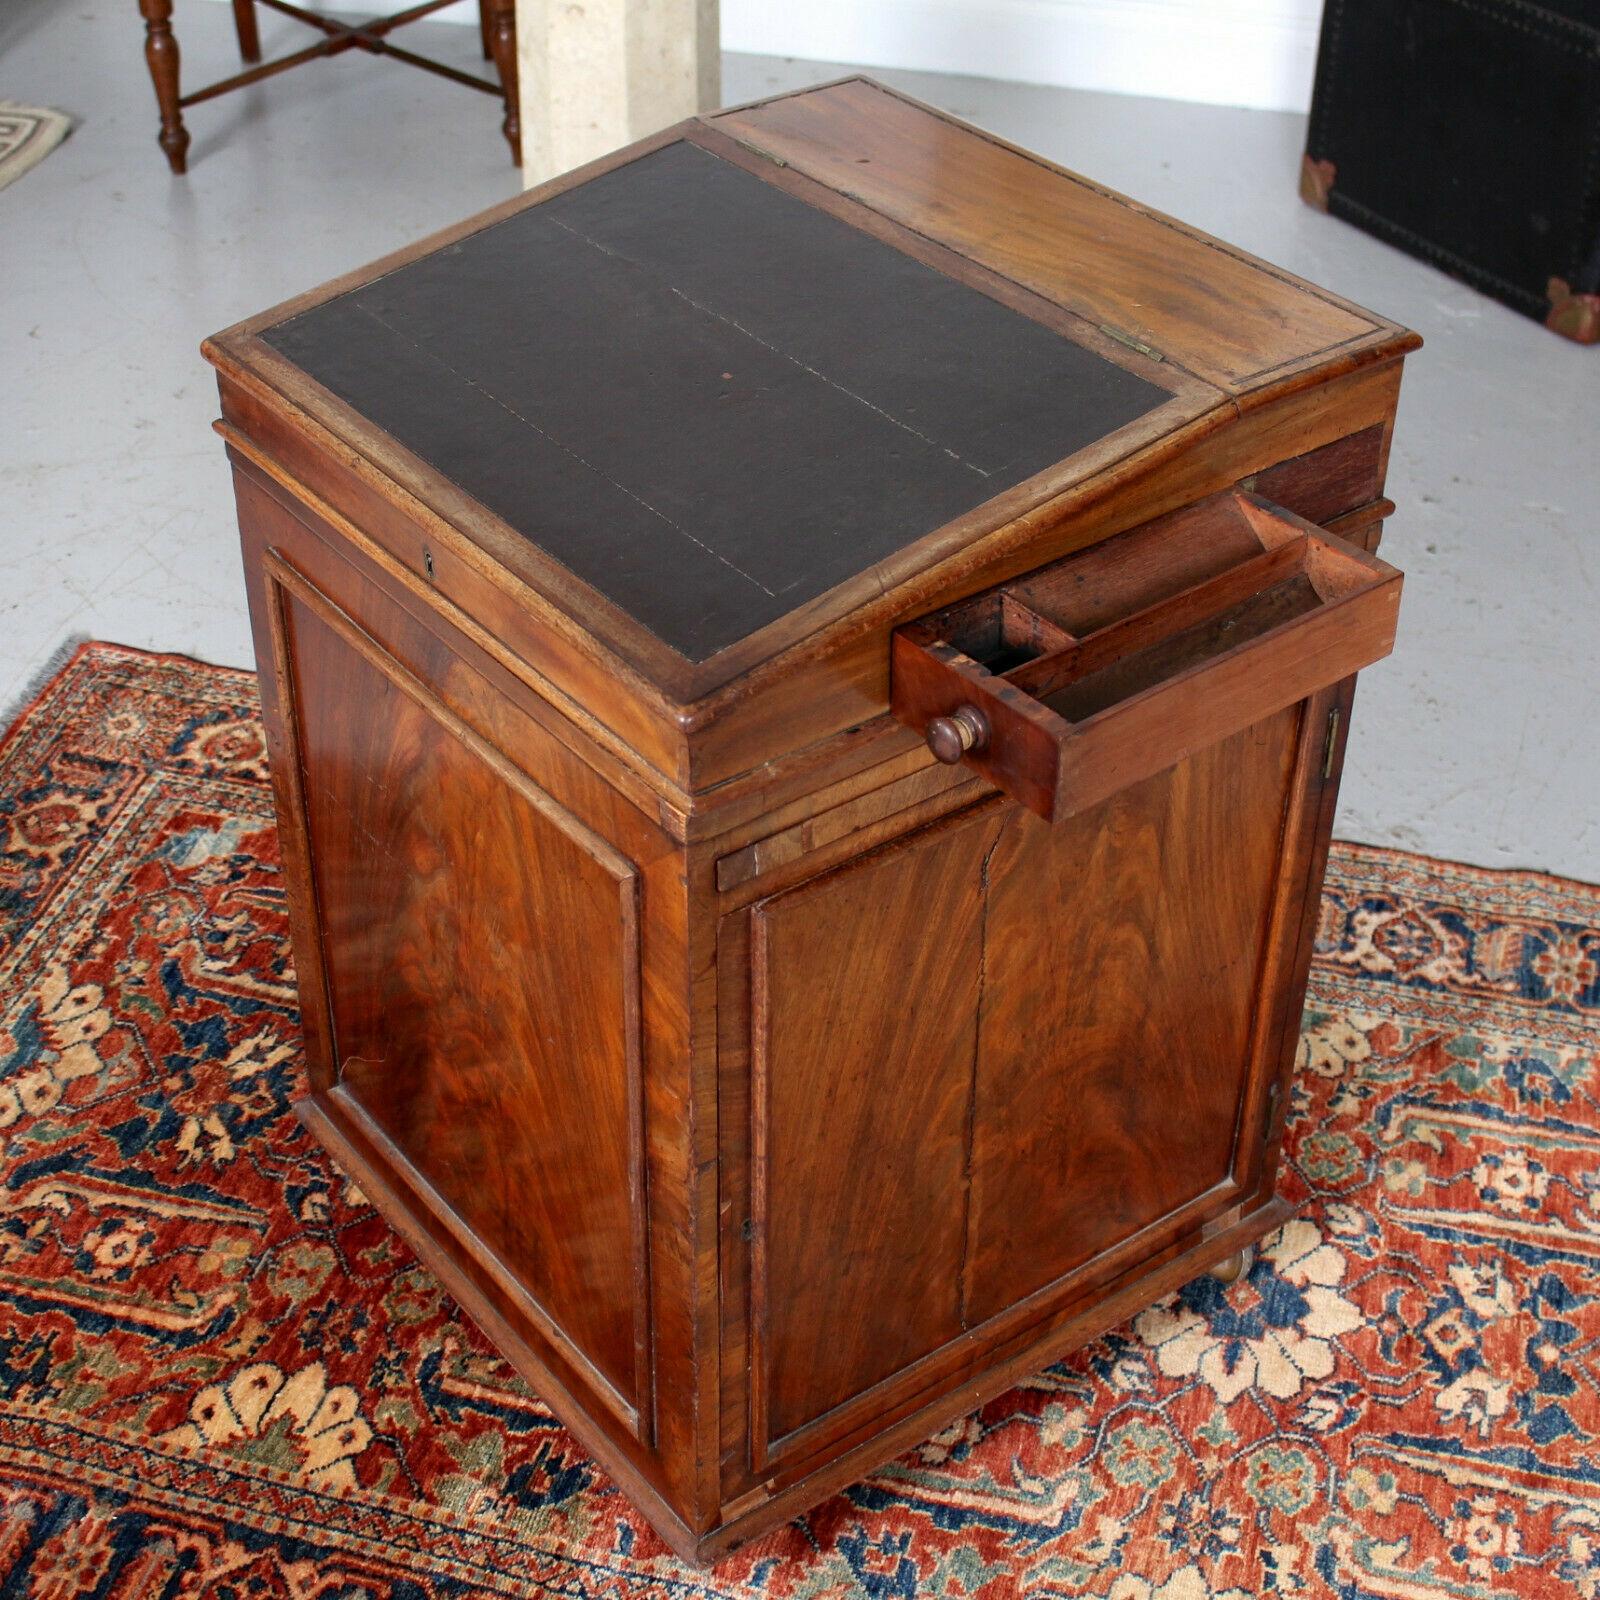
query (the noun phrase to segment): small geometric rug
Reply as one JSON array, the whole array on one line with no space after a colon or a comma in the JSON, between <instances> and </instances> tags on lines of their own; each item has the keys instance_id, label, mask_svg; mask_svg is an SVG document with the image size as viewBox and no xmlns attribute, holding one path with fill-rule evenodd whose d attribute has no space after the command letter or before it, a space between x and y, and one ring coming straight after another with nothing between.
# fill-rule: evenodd
<instances>
[{"instance_id":1,"label":"small geometric rug","mask_svg":"<svg viewBox=\"0 0 1600 1600\"><path fill-rule=\"evenodd\" d=\"M295 989L254 683L248 674L92 643L48 684L0 749L0 1595L119 1600L180 1596L309 1600L552 1595L568 1597L1098 1597L1102 1600L1239 1600L1266 1594L1332 1600L1600 1596L1600 891L1531 873L1489 872L1387 851L1338 845L1328 878L1288 1136L1286 1190L1299 1209L1232 1287L1201 1280L704 1575L680 1566L290 1114L301 1072Z\"/></svg>"},{"instance_id":2,"label":"small geometric rug","mask_svg":"<svg viewBox=\"0 0 1600 1600\"><path fill-rule=\"evenodd\" d=\"M25 106L11 101L0 100L0 189L13 182L41 160L65 138L72 126L72 119L64 113L50 109Z\"/></svg>"}]
</instances>

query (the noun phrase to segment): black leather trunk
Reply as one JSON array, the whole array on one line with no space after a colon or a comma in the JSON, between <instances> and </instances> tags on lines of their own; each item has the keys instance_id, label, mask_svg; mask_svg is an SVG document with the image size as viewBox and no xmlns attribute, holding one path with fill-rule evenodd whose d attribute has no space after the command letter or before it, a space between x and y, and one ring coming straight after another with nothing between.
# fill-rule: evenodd
<instances>
[{"instance_id":1,"label":"black leather trunk","mask_svg":"<svg viewBox=\"0 0 1600 1600\"><path fill-rule=\"evenodd\" d=\"M1600 341L1600 0L1327 0L1302 184L1303 198L1442 269L1580 343Z\"/></svg>"}]
</instances>

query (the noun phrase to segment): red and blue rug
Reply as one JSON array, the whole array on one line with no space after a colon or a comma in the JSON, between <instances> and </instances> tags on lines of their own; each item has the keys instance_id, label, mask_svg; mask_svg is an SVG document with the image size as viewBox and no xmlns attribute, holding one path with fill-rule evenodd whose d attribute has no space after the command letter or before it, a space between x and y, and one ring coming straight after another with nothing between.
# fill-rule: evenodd
<instances>
[{"instance_id":1,"label":"red and blue rug","mask_svg":"<svg viewBox=\"0 0 1600 1600\"><path fill-rule=\"evenodd\" d=\"M245 674L98 644L85 646L20 718L0 753L0 1595L70 1600L361 1600L491 1596L1096 1597L1106 1600L1600 1596L1600 891L1530 873L1491 873L1387 851L1337 846L1328 878L1290 1126L1286 1186L1299 1211L1231 1288L1206 1280L981 1410L708 1575L680 1566L289 1113L301 1067L293 971L253 680Z\"/></svg>"}]
</instances>

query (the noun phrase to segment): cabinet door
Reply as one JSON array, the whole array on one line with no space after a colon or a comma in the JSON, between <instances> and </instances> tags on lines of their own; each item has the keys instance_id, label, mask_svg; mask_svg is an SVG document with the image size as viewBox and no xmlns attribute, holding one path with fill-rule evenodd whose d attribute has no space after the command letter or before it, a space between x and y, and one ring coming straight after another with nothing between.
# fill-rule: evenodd
<instances>
[{"instance_id":1,"label":"cabinet door","mask_svg":"<svg viewBox=\"0 0 1600 1600\"><path fill-rule=\"evenodd\" d=\"M1084 1304L1096 1284L1124 1276L1227 1213L1261 1204L1272 1172L1263 1150L1273 1085L1289 1058L1304 979L1304 909L1324 833L1329 691L1281 710L1052 825L1015 802L993 798L756 903L750 910L750 1468L759 1473L802 1461L854 1429L922 1404L999 1350L1020 1350Z\"/></svg>"},{"instance_id":2,"label":"cabinet door","mask_svg":"<svg viewBox=\"0 0 1600 1600\"><path fill-rule=\"evenodd\" d=\"M801 1443L807 1431L842 1403L903 1371L959 1336L971 1088L982 964L983 902L980 864L1000 825L998 808L986 805L756 904L751 913L752 1399L756 1465Z\"/></svg>"},{"instance_id":3,"label":"cabinet door","mask_svg":"<svg viewBox=\"0 0 1600 1600\"><path fill-rule=\"evenodd\" d=\"M1239 1198L1234 1150L1257 1048L1255 1037L1302 711L1295 705L1053 827L1018 809L986 865L983 975L975 1071L965 1324L976 1325L1147 1229L1166 1237L1187 1216L1197 1224Z\"/></svg>"}]
</instances>

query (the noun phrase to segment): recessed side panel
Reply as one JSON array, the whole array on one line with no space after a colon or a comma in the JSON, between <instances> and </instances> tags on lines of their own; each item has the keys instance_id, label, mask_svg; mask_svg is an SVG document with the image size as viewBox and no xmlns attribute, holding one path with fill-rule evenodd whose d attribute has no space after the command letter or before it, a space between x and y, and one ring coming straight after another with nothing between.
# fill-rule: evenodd
<instances>
[{"instance_id":1,"label":"recessed side panel","mask_svg":"<svg viewBox=\"0 0 1600 1600\"><path fill-rule=\"evenodd\" d=\"M393 1144L431 1191L414 1197L432 1209L447 1208L557 1348L640 1436L646 1401L643 1191L639 1113L638 878L627 859L565 811L294 572L268 558L290 686L340 1099L350 1103Z\"/></svg>"},{"instance_id":2,"label":"recessed side panel","mask_svg":"<svg viewBox=\"0 0 1600 1600\"><path fill-rule=\"evenodd\" d=\"M756 1465L798 1444L795 1433L958 1336L969 1099L981 962L983 852L998 823L991 808L936 826L755 905L751 913L753 1233L752 1288L752 1455Z\"/></svg>"},{"instance_id":3,"label":"recessed side panel","mask_svg":"<svg viewBox=\"0 0 1600 1600\"><path fill-rule=\"evenodd\" d=\"M1296 705L1053 827L1019 810L989 861L983 997L976 1077L967 1320L976 1326L1142 1230L1194 1207L1196 1223L1224 1208L1232 1189L1237 1135L1256 1052L1256 1019L1302 713Z\"/></svg>"}]
</instances>

